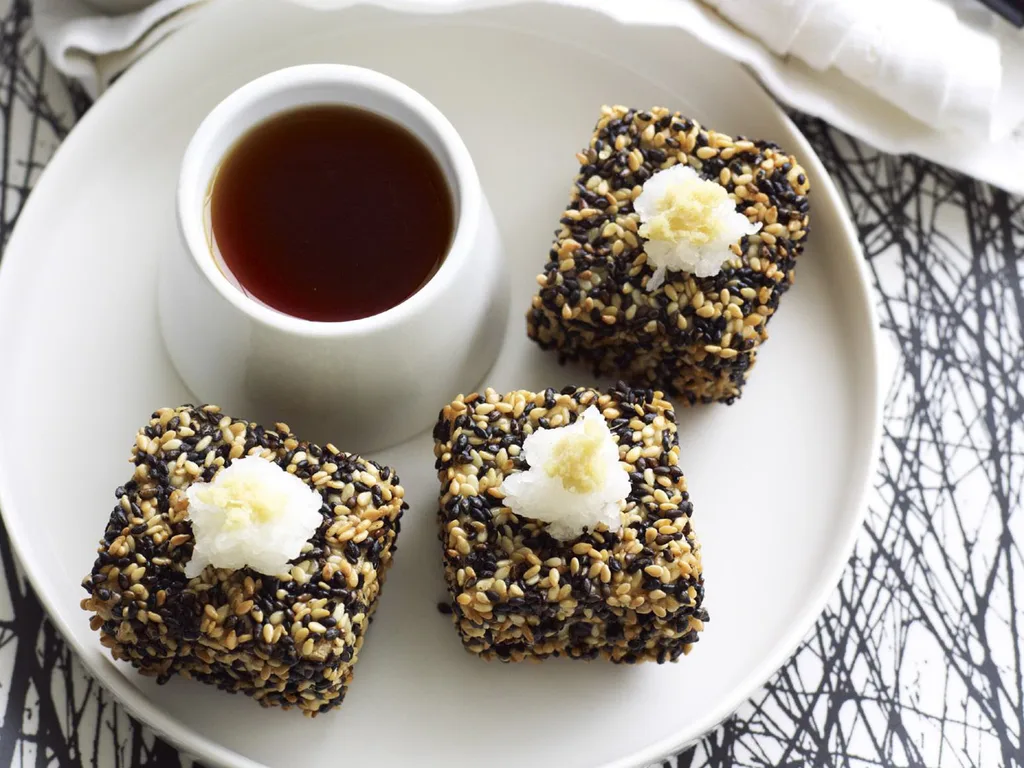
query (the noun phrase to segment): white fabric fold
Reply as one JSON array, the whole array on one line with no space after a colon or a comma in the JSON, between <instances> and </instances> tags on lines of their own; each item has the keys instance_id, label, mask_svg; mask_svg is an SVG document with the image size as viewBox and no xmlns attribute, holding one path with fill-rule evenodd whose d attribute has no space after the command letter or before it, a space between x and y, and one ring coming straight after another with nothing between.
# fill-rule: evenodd
<instances>
[{"instance_id":1,"label":"white fabric fold","mask_svg":"<svg viewBox=\"0 0 1024 768\"><path fill-rule=\"evenodd\" d=\"M34 29L49 58L59 70L79 81L91 96L96 97L119 74L160 40L187 22L200 2L196 0L77 0L33 0L33 21ZM124 13L113 13L119 9L125 9Z\"/></svg>"},{"instance_id":2,"label":"white fabric fold","mask_svg":"<svg viewBox=\"0 0 1024 768\"><path fill-rule=\"evenodd\" d=\"M780 56L796 57L818 72L833 68L924 123L945 130L981 131L986 137L993 134L995 106L1004 82L1000 41L991 33L983 32L960 20L954 8L940 0L703 0L730 22Z\"/></svg>"}]
</instances>

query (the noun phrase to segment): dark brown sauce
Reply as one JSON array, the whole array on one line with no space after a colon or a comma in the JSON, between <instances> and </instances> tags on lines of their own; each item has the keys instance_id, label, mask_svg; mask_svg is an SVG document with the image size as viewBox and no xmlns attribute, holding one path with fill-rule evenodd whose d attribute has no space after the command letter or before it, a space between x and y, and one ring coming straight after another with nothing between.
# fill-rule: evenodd
<instances>
[{"instance_id":1,"label":"dark brown sauce","mask_svg":"<svg viewBox=\"0 0 1024 768\"><path fill-rule=\"evenodd\" d=\"M247 294L282 313L314 321L347 321L374 315L396 306L419 290L432 276L448 252L454 229L453 200L441 167L429 149L407 129L373 112L349 106L326 105L300 108L268 119L242 136L228 152L214 179L210 208L213 234L225 267Z\"/></svg>"}]
</instances>

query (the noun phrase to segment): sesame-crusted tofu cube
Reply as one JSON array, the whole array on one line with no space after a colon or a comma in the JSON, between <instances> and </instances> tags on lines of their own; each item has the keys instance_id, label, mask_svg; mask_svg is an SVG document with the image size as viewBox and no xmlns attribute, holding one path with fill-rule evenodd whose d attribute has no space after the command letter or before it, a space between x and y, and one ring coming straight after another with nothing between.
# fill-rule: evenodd
<instances>
[{"instance_id":1,"label":"sesame-crusted tofu cube","mask_svg":"<svg viewBox=\"0 0 1024 768\"><path fill-rule=\"evenodd\" d=\"M130 458L135 467L130 479L119 489L92 571L82 582L88 594L81 607L94 614L90 623L112 655L163 683L176 674L249 695L264 706L299 707L307 716L327 711L341 703L396 546L400 518L406 506L398 477L388 468L338 449L298 440L283 423L270 428L223 415L216 406L186 407L159 409L137 434ZM192 483L211 482L220 470L243 456L258 456L271 461L302 480L322 497L322 523L284 573L268 576L247 568L232 570L208 566L192 580L184 574L195 547L186 490Z\"/></svg>"},{"instance_id":2,"label":"sesame-crusted tofu cube","mask_svg":"<svg viewBox=\"0 0 1024 768\"><path fill-rule=\"evenodd\" d=\"M709 616L702 606L704 594L700 547L690 522L692 508L679 462L674 412L661 393L619 386L604 393L587 388L501 394L492 390L459 398L443 408L434 431L436 464L440 482L439 533L454 622L466 650L488 659L508 661L559 656L588 659L600 656L616 662L668 661L688 652ZM507 505L501 487L506 477L529 470L521 452L526 438L540 428L554 428L574 423L593 404L603 413L630 479L630 490L621 513L621 528L614 534L604 522L568 541L551 537L544 522L515 515Z\"/></svg>"},{"instance_id":3,"label":"sesame-crusted tofu cube","mask_svg":"<svg viewBox=\"0 0 1024 768\"><path fill-rule=\"evenodd\" d=\"M798 161L771 142L737 139L702 128L697 122L659 107L644 111L618 106L604 108L587 147L577 155L581 165L538 286L527 316L527 335L543 348L555 351L561 361L583 361L597 374L623 378L633 385L660 389L688 404L722 401L729 403L739 397L782 294L789 288L809 229L808 180ZM758 232L740 239L720 272L708 278L669 269L661 286L650 288L655 270L648 264L634 203L646 181L658 172L684 161L704 179L720 184L750 222L761 226Z\"/></svg>"}]
</instances>

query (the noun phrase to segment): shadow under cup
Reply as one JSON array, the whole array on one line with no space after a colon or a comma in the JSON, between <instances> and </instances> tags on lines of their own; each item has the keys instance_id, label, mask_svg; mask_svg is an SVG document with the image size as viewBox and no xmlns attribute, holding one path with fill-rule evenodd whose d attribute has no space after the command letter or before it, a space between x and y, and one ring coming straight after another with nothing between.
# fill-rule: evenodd
<instances>
[{"instance_id":1,"label":"shadow under cup","mask_svg":"<svg viewBox=\"0 0 1024 768\"><path fill-rule=\"evenodd\" d=\"M273 72L243 86L214 108L195 133L183 158L177 198L179 227L185 249L161 264L159 306L161 330L172 362L197 401L218 403L230 414L268 424L283 420L304 439L334 443L345 450L367 451L396 444L430 427L440 407L459 393L473 390L496 358L506 323L508 293L497 226L464 143L446 118L422 96L397 81L370 70L339 65L307 65ZM449 251L427 282L404 301L376 314L342 322L318 322L284 314L250 297L218 267L214 255L208 198L221 162L240 138L269 118L305 107L324 105L354 107L376 113L414 134L440 166L452 198L454 226Z\"/></svg>"}]
</instances>

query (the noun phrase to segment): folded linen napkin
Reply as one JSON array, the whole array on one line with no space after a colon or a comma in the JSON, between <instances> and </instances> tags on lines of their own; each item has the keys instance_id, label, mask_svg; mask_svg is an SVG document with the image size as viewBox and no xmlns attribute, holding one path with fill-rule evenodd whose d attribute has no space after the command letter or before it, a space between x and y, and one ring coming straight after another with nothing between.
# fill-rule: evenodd
<instances>
[{"instance_id":1,"label":"folded linen napkin","mask_svg":"<svg viewBox=\"0 0 1024 768\"><path fill-rule=\"evenodd\" d=\"M684 29L722 53L747 65L778 98L796 108L814 114L885 151L917 154L1024 195L1024 34L989 12L976 0L647 0L624 3L613 0L559 0L566 4L602 8L624 20L663 24ZM33 0L37 34L57 67L80 81L95 96L118 74L164 36L188 21L200 3L218 0ZM504 0L387 0L388 7L437 8L498 4ZM335 8L353 4L353 0L292 0L311 7Z\"/></svg>"},{"instance_id":2,"label":"folded linen napkin","mask_svg":"<svg viewBox=\"0 0 1024 768\"><path fill-rule=\"evenodd\" d=\"M80 82L88 93L95 98L119 74L160 40L186 23L202 0L33 0L33 23L35 31L50 59L59 70Z\"/></svg>"},{"instance_id":3,"label":"folded linen napkin","mask_svg":"<svg viewBox=\"0 0 1024 768\"><path fill-rule=\"evenodd\" d=\"M986 9L978 0L700 0L698 9L686 19L686 29L711 46L750 67L777 99L818 117L889 153L913 153L1018 194L1024 194L1024 33Z\"/></svg>"},{"instance_id":4,"label":"folded linen napkin","mask_svg":"<svg viewBox=\"0 0 1024 768\"><path fill-rule=\"evenodd\" d=\"M715 0L703 0L726 19L759 40L778 56L794 56L818 72L833 68L925 123L943 129L991 132L995 104L1000 95L1003 77L999 41L992 35L961 22L953 6L934 0Z\"/></svg>"}]
</instances>

